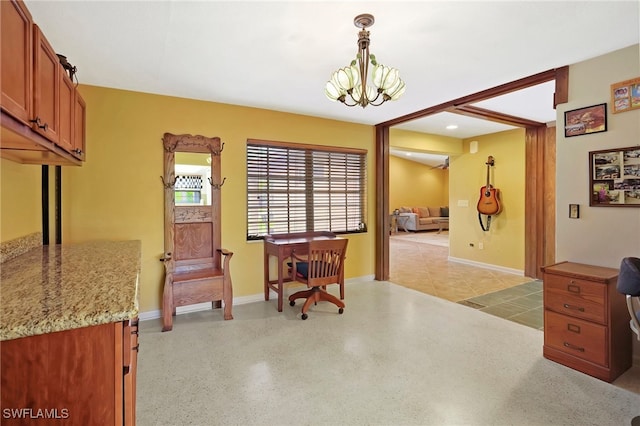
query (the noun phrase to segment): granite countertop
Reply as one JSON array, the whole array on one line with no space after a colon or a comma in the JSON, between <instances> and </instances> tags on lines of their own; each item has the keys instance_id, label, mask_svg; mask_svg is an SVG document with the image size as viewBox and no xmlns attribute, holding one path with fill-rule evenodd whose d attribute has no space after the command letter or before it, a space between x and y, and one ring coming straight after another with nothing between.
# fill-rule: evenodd
<instances>
[{"instance_id":1,"label":"granite countertop","mask_svg":"<svg viewBox=\"0 0 640 426\"><path fill-rule=\"evenodd\" d=\"M37 247L0 264L0 341L59 331L132 319L138 315L138 277L141 265L141 241L100 241L66 245L54 245Z\"/></svg>"}]
</instances>

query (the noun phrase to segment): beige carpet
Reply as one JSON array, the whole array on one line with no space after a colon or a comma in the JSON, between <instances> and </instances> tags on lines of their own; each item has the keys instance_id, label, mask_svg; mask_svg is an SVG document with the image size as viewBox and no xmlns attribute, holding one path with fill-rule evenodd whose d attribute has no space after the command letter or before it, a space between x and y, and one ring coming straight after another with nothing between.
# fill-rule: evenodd
<instances>
[{"instance_id":1,"label":"beige carpet","mask_svg":"<svg viewBox=\"0 0 640 426\"><path fill-rule=\"evenodd\" d=\"M449 236L448 231L445 230L440 233L436 231L410 232L400 232L396 234L390 236L391 239L406 241L417 243L428 244L434 245L442 247L449 247Z\"/></svg>"}]
</instances>

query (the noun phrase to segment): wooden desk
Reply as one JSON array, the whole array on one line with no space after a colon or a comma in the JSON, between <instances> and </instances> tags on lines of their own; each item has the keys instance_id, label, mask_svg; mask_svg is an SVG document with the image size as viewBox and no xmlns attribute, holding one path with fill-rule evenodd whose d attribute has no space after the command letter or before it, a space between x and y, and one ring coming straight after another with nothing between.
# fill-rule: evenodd
<instances>
[{"instance_id":1,"label":"wooden desk","mask_svg":"<svg viewBox=\"0 0 640 426\"><path fill-rule=\"evenodd\" d=\"M289 277L285 277L284 262L289 258L294 249L297 255L303 255L307 254L307 245L310 241L332 239L337 237L334 233L326 231L320 231L316 232L306 232L283 234L278 234L266 235L264 239L264 289L265 301L269 301L269 290L272 289L278 294L278 311L282 313L283 305L283 297L284 283L292 281ZM271 281L269 262L270 256L276 256L278 264L277 279ZM343 293L340 298L344 298Z\"/></svg>"}]
</instances>

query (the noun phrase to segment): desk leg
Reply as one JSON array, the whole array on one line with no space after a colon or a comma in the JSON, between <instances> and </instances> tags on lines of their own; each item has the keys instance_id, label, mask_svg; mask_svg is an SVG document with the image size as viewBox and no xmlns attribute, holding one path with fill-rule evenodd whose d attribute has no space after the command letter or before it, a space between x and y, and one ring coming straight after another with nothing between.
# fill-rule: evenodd
<instances>
[{"instance_id":1,"label":"desk leg","mask_svg":"<svg viewBox=\"0 0 640 426\"><path fill-rule=\"evenodd\" d=\"M282 312L283 308L283 278L284 274L283 267L283 263L279 258L278 263L278 289L277 287L278 293L278 312Z\"/></svg>"},{"instance_id":2,"label":"desk leg","mask_svg":"<svg viewBox=\"0 0 640 426\"><path fill-rule=\"evenodd\" d=\"M269 254L268 254L265 249L264 256L264 295L265 301L269 301L269 277L270 273L269 268Z\"/></svg>"}]
</instances>

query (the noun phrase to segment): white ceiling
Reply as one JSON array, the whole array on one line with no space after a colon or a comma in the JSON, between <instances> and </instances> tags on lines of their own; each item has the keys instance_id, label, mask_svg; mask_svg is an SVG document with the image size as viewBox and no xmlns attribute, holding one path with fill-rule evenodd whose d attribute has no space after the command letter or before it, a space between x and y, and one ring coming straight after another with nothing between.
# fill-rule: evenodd
<instances>
[{"instance_id":1,"label":"white ceiling","mask_svg":"<svg viewBox=\"0 0 640 426\"><path fill-rule=\"evenodd\" d=\"M276 110L372 125L527 76L581 61L640 42L639 1L360 1L43 1L25 0L31 14L57 52L64 55L78 68L79 83ZM371 49L380 63L398 68L408 89L402 98L378 107L350 108L324 98L324 86L333 71L348 64L356 55L357 30L352 19L360 13L372 13L377 21L370 29ZM542 122L556 120L552 104L553 85L549 83L475 105ZM510 127L445 112L398 126L407 129L462 138L505 130ZM447 124L458 124L457 130L445 130Z\"/></svg>"}]
</instances>

